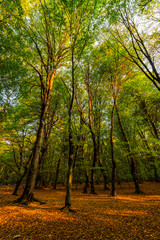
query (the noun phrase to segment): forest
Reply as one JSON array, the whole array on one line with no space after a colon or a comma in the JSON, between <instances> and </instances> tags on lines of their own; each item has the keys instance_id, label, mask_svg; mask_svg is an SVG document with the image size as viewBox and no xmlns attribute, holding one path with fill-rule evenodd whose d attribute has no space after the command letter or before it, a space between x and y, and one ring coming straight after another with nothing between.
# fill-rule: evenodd
<instances>
[{"instance_id":1,"label":"forest","mask_svg":"<svg viewBox=\"0 0 160 240\"><path fill-rule=\"evenodd\" d=\"M155 0L60 0L13 0L1 0L0 5L0 36L1 40L0 49L0 188L11 187L15 206L19 203L32 204L45 202L42 191L49 188L56 191L59 187L65 189L64 200L62 204L62 209L71 212L75 211L72 207L72 189L80 187L84 200L87 195L95 197L100 188L112 197L117 197L120 186L132 184L132 193L141 196L146 193L143 184L158 184L160 180L160 72L159 68L160 42L160 2ZM75 209L79 207L74 205Z\"/></svg>"}]
</instances>

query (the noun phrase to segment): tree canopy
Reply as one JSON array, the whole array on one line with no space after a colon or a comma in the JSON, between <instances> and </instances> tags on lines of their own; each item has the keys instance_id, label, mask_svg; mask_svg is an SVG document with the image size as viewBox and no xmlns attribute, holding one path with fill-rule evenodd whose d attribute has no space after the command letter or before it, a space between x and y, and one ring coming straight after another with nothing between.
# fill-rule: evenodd
<instances>
[{"instance_id":1,"label":"tree canopy","mask_svg":"<svg viewBox=\"0 0 160 240\"><path fill-rule=\"evenodd\" d=\"M160 181L160 160L159 156L160 142L160 83L159 60L159 14L155 9L160 5L155 1L142 1L66 0L40 0L36 1L29 0L1 1L0 24L0 34L1 40L0 53L0 184L25 184L24 192L18 201L27 200L27 201L36 200L33 195L34 188L53 185L55 189L57 183L67 184L66 205L71 206L71 193L72 183L84 183L84 192L87 192L91 182L91 193L96 193L95 183L104 182L104 186L108 190L108 183L112 182L112 188L111 195L116 196L115 182L134 181L136 193L141 194L139 183L145 181Z\"/></svg>"}]
</instances>

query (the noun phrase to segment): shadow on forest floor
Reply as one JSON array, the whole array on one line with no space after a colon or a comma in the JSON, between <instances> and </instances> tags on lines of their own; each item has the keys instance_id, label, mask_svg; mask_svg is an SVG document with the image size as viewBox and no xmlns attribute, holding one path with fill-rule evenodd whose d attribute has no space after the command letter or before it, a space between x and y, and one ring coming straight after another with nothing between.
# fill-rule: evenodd
<instances>
[{"instance_id":1,"label":"shadow on forest floor","mask_svg":"<svg viewBox=\"0 0 160 240\"><path fill-rule=\"evenodd\" d=\"M18 197L12 195L13 187L11 186L0 186L0 240L11 240L15 235L20 235L20 239L46 240L53 239L74 239L84 239L88 240L97 239L130 240L134 239L141 240L160 240L160 234L160 183L144 183L140 185L142 190L146 195L138 195L134 194L134 187L133 183L122 183L121 186L117 185L117 197L110 197L109 195L110 191L103 191L103 185L96 185L98 195L84 194L82 192L83 186L79 184L77 190L73 185L72 200L72 207L78 212L74 213L60 211L61 206L63 208L65 195L64 187L58 185L58 190L52 190L48 188L43 190L35 190L35 196L45 202L44 206L34 202L26 206L10 203Z\"/></svg>"}]
</instances>

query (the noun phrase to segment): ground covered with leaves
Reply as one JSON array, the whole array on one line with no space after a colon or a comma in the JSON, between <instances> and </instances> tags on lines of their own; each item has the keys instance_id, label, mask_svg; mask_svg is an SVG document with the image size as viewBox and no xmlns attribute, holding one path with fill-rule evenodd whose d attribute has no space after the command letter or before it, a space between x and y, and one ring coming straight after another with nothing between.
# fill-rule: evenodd
<instances>
[{"instance_id":1,"label":"ground covered with leaves","mask_svg":"<svg viewBox=\"0 0 160 240\"><path fill-rule=\"evenodd\" d=\"M35 196L46 203L43 205L34 202L28 205L13 204L13 202L17 197L12 195L13 187L9 186L0 186L0 240L12 240L16 235L20 235L20 239L46 240L55 239L86 239L90 240L94 239L133 240L151 240L153 239L160 240L160 183L144 183L140 185L142 190L146 194L140 195L134 194L134 188L133 183L122 183L121 185L117 185L117 197L111 197L109 195L110 191L104 191L102 185L96 185L97 195L85 194L82 193L83 186L79 185L77 189L73 185L72 200L72 208L76 210L76 213L59 210L64 206L65 188L61 186L57 186L57 190L53 190L48 188L43 190L35 190Z\"/></svg>"}]
</instances>

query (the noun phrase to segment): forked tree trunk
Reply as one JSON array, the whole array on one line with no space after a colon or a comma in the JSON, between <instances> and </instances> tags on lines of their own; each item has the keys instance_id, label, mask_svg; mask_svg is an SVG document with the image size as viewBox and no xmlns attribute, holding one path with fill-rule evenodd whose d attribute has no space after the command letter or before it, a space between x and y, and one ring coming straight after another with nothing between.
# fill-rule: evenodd
<instances>
[{"instance_id":1,"label":"forked tree trunk","mask_svg":"<svg viewBox=\"0 0 160 240\"><path fill-rule=\"evenodd\" d=\"M46 113L48 109L49 101L47 103L42 105L40 122L37 134L37 136L35 144L33 153L33 157L31 161L31 164L29 168L29 171L25 187L23 192L20 198L16 200L16 202L20 202L24 200L26 200L29 202L36 200L33 195L33 190L34 190L37 173L39 161L39 159L42 143L43 136L45 123L45 119Z\"/></svg>"}]
</instances>

